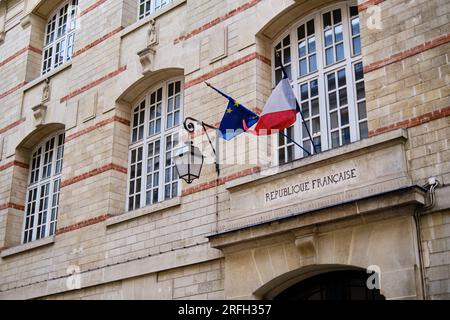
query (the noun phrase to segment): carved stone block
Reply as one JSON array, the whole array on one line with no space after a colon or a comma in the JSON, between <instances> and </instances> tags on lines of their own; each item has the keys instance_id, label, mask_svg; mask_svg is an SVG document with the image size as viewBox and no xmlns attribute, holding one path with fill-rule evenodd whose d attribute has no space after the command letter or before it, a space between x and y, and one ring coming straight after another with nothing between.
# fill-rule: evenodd
<instances>
[{"instance_id":1,"label":"carved stone block","mask_svg":"<svg viewBox=\"0 0 450 320\"><path fill-rule=\"evenodd\" d=\"M155 50L149 47L148 47L143 50L142 50L137 53L139 57L141 65L142 65L142 72L143 74L154 71L154 64Z\"/></svg>"},{"instance_id":2,"label":"carved stone block","mask_svg":"<svg viewBox=\"0 0 450 320\"><path fill-rule=\"evenodd\" d=\"M33 115L35 120L35 124L36 126L40 126L45 124L45 117L47 109L47 105L43 103L41 103L37 105L33 107L32 106Z\"/></svg>"},{"instance_id":3,"label":"carved stone block","mask_svg":"<svg viewBox=\"0 0 450 320\"><path fill-rule=\"evenodd\" d=\"M315 234L309 234L311 235L307 235L299 237L295 239L295 245L303 257L312 257L316 256L317 252L317 240Z\"/></svg>"}]
</instances>

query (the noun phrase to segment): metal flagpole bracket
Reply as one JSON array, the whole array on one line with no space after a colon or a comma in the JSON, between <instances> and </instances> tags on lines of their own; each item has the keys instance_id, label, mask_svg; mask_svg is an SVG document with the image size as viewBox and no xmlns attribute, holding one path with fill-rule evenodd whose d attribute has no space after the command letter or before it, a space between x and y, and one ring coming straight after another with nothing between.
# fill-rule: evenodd
<instances>
[{"instance_id":1,"label":"metal flagpole bracket","mask_svg":"<svg viewBox=\"0 0 450 320\"><path fill-rule=\"evenodd\" d=\"M207 128L217 130L217 128L202 121L196 119L192 117L186 117L183 124L185 129L188 133L194 133L195 131L195 123L201 126L206 135L208 139L208 141L213 151L215 158L215 167L217 175L218 176L220 176L220 167L218 161L218 155L215 149L208 133Z\"/></svg>"}]
</instances>

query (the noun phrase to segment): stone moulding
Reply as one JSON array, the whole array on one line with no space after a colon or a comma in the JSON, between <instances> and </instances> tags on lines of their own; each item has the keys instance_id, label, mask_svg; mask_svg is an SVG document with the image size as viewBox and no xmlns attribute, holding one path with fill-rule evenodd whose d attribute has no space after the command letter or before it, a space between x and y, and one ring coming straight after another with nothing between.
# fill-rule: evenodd
<instances>
[{"instance_id":1,"label":"stone moulding","mask_svg":"<svg viewBox=\"0 0 450 320\"><path fill-rule=\"evenodd\" d=\"M55 240L55 239L56 238L53 236L45 238L25 244L23 244L6 249L2 251L0 257L5 258L24 252L26 252L39 248L49 245L53 244Z\"/></svg>"},{"instance_id":2,"label":"stone moulding","mask_svg":"<svg viewBox=\"0 0 450 320\"><path fill-rule=\"evenodd\" d=\"M111 227L141 217L179 206L181 203L181 197L177 197L172 199L149 206L130 212L126 212L119 215L114 216L108 219L106 223L107 227Z\"/></svg>"}]
</instances>

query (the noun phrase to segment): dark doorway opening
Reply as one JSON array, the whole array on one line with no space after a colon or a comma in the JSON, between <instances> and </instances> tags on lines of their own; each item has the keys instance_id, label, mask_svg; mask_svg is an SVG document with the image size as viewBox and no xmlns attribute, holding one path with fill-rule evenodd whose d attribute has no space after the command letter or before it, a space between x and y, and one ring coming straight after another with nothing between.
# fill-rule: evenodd
<instances>
[{"instance_id":1,"label":"dark doorway opening","mask_svg":"<svg viewBox=\"0 0 450 320\"><path fill-rule=\"evenodd\" d=\"M344 271L335 271L317 275L302 281L288 288L279 294L273 299L276 301L290 301L313 300L385 300L385 298L378 289L369 289L366 284L367 280L370 275L363 271L348 270Z\"/></svg>"}]
</instances>

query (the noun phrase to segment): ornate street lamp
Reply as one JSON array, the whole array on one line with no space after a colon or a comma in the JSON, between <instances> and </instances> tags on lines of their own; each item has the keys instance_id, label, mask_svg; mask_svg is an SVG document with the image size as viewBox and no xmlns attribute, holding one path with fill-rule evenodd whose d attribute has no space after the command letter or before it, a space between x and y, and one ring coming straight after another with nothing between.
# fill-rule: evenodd
<instances>
[{"instance_id":1,"label":"ornate street lamp","mask_svg":"<svg viewBox=\"0 0 450 320\"><path fill-rule=\"evenodd\" d=\"M203 156L198 148L194 146L192 141L187 141L183 147L175 154L174 161L179 177L184 180L190 185L194 180L199 178L204 160L204 156Z\"/></svg>"},{"instance_id":2,"label":"ornate street lamp","mask_svg":"<svg viewBox=\"0 0 450 320\"><path fill-rule=\"evenodd\" d=\"M185 181L190 185L196 178L197 180L200 176L204 160L204 157L199 148L194 146L192 141L188 140L182 148L178 150L173 158L179 177ZM208 128L216 130L217 128L214 127L191 117L187 117L184 122L184 126L185 130L189 133L193 133L195 130L194 126L194 122L201 125L208 138L208 140L216 158L216 170L218 177L220 174L220 169L217 160L216 151L212 144L211 140L208 134L207 129Z\"/></svg>"}]
</instances>

